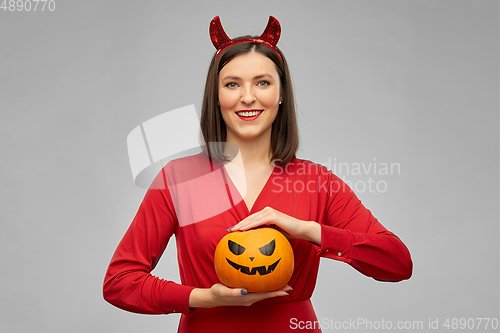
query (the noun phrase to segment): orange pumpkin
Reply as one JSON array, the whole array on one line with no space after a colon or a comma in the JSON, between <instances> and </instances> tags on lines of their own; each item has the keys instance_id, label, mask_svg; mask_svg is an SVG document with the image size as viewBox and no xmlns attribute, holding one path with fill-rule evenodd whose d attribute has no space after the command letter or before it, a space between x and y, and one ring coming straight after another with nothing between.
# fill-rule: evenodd
<instances>
[{"instance_id":1,"label":"orange pumpkin","mask_svg":"<svg viewBox=\"0 0 500 333\"><path fill-rule=\"evenodd\" d=\"M223 237L218 244L215 252L214 261L216 272L221 282L225 285L232 288L245 288L249 292L257 292L272 291L280 289L286 286L292 275L294 267L294 259L292 247L286 237L280 232L275 229L265 227L239 232L232 232Z\"/></svg>"}]
</instances>

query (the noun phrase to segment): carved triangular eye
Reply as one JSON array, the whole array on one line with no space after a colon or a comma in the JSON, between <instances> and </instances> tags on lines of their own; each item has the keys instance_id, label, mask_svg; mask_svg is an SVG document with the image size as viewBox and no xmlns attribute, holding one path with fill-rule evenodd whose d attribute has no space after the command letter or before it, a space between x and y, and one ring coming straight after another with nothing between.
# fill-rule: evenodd
<instances>
[{"instance_id":1,"label":"carved triangular eye","mask_svg":"<svg viewBox=\"0 0 500 333\"><path fill-rule=\"evenodd\" d=\"M228 240L228 246L231 252L236 255L241 255L246 249L246 248L230 240Z\"/></svg>"},{"instance_id":2,"label":"carved triangular eye","mask_svg":"<svg viewBox=\"0 0 500 333\"><path fill-rule=\"evenodd\" d=\"M259 248L259 250L263 255L270 256L274 253L275 247L275 240L271 241L271 242L264 246Z\"/></svg>"}]
</instances>

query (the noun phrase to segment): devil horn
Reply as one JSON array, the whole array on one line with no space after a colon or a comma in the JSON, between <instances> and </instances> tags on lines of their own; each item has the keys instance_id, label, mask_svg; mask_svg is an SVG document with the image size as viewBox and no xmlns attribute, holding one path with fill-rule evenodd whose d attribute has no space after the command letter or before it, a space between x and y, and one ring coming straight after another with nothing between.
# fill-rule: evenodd
<instances>
[{"instance_id":1,"label":"devil horn","mask_svg":"<svg viewBox=\"0 0 500 333\"><path fill-rule=\"evenodd\" d=\"M275 17L271 16L270 15L268 23L264 31L260 36L259 38L267 42L268 42L274 46L277 44L280 37L281 31L280 23L279 22Z\"/></svg>"},{"instance_id":2,"label":"devil horn","mask_svg":"<svg viewBox=\"0 0 500 333\"><path fill-rule=\"evenodd\" d=\"M230 42L231 42L231 40L227 35L224 30L220 21L220 20L219 16L215 16L211 22L209 30L211 40L216 49L219 50L225 45Z\"/></svg>"}]
</instances>

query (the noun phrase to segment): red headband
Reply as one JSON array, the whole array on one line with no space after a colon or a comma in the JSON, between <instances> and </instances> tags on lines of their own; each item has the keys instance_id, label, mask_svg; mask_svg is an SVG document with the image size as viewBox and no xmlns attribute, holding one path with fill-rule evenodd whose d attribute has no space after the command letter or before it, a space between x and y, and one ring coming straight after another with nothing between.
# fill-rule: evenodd
<instances>
[{"instance_id":1,"label":"red headband","mask_svg":"<svg viewBox=\"0 0 500 333\"><path fill-rule=\"evenodd\" d=\"M281 29L279 21L270 15L268 23L263 33L259 37L258 39L252 38L244 38L235 40L231 40L227 35L222 27L219 17L218 15L211 21L209 29L211 40L217 51L215 59L226 49L231 46L234 45L248 42L264 44L275 52L282 61L282 57L275 47L281 35Z\"/></svg>"}]
</instances>

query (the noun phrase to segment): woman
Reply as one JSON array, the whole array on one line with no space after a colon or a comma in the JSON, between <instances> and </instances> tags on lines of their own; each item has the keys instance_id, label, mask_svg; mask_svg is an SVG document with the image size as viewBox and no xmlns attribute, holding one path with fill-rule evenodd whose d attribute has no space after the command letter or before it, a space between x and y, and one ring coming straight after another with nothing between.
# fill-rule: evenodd
<instances>
[{"instance_id":1,"label":"woman","mask_svg":"<svg viewBox=\"0 0 500 333\"><path fill-rule=\"evenodd\" d=\"M267 331L276 330L280 332L293 331L298 322L316 323L308 331L321 332L311 301L321 256L347 263L366 275L382 281L397 281L408 279L412 272L412 262L407 248L394 234L386 230L343 182L324 167L309 161L296 158L298 137L291 80L284 55L276 46L280 33L279 23L272 16L262 36L230 40L225 34L217 16L210 25L211 38L217 50L209 67L202 109L201 126L205 141L237 145L242 159L247 187L247 193L241 196L225 167L229 159L224 145L207 145L207 152L172 161L160 173L148 191L131 226L120 243L110 263L104 282L104 298L119 308L139 313L158 314L182 312L178 332L253 332L257 329ZM287 286L281 290L263 293L250 293L240 288L231 289L219 283L213 264L215 248L221 238L229 232L242 231L269 224L281 231L289 238L295 257L294 273ZM162 280L150 274L164 250L170 237L176 235L181 284ZM208 202L214 198L213 205L194 200L194 191L186 191L184 187L189 181L220 173L223 187L213 177L196 188ZM225 201L228 208L210 216L198 215Z\"/></svg>"}]
</instances>

